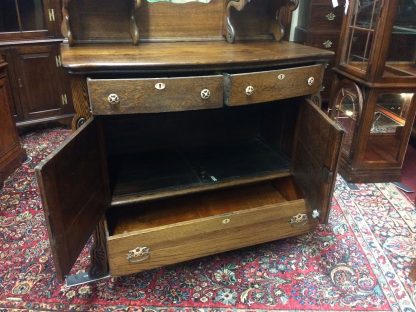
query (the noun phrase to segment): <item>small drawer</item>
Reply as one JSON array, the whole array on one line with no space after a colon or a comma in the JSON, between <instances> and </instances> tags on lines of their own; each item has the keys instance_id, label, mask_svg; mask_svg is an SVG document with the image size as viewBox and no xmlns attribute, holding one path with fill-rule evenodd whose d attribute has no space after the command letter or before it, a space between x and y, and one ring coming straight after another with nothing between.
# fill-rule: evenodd
<instances>
[{"instance_id":1,"label":"small drawer","mask_svg":"<svg viewBox=\"0 0 416 312\"><path fill-rule=\"evenodd\" d=\"M234 74L225 76L225 104L231 106L259 103L300 96L311 94L315 93L319 91L322 79L324 67L323 65L308 66L288 69L275 70L244 74Z\"/></svg>"},{"instance_id":2,"label":"small drawer","mask_svg":"<svg viewBox=\"0 0 416 312\"><path fill-rule=\"evenodd\" d=\"M323 34L309 33L306 41L305 44L311 46L336 52L338 47L339 35L340 34Z\"/></svg>"},{"instance_id":3,"label":"small drawer","mask_svg":"<svg viewBox=\"0 0 416 312\"><path fill-rule=\"evenodd\" d=\"M223 77L219 75L211 76L189 77L156 78L134 79L88 79L87 82L91 108L94 115L128 114L135 113L153 113L217 108L223 106Z\"/></svg>"},{"instance_id":4,"label":"small drawer","mask_svg":"<svg viewBox=\"0 0 416 312\"><path fill-rule=\"evenodd\" d=\"M318 30L327 31L340 30L342 24L343 16L343 7L341 6L334 8L330 5L312 5L310 13L310 25L309 30Z\"/></svg>"},{"instance_id":5,"label":"small drawer","mask_svg":"<svg viewBox=\"0 0 416 312\"><path fill-rule=\"evenodd\" d=\"M123 209L107 214L107 243L110 272L112 276L124 275L222 252L291 236L305 233L313 229L317 223L309 214L304 199L294 196L290 190L292 182L287 182L282 183L269 181L254 185L216 191L156 202L142 203L140 207L134 207L129 210Z\"/></svg>"}]
</instances>

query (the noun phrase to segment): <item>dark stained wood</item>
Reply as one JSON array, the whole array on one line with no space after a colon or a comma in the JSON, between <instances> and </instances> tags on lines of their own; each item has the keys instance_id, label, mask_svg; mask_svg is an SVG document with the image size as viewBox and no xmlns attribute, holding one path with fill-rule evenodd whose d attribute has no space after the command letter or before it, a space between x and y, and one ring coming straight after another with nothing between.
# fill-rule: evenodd
<instances>
[{"instance_id":1,"label":"dark stained wood","mask_svg":"<svg viewBox=\"0 0 416 312\"><path fill-rule=\"evenodd\" d=\"M94 228L103 215L109 203L108 180L104 165L105 161L99 133L99 126L92 118L78 130L57 150L50 155L35 168L41 194L56 272L60 281L68 273L83 247L92 233Z\"/></svg>"},{"instance_id":2,"label":"dark stained wood","mask_svg":"<svg viewBox=\"0 0 416 312\"><path fill-rule=\"evenodd\" d=\"M59 53L56 45L41 45L39 46L30 46L20 47L15 49L15 73L20 91L20 101L22 105L25 120L39 119L59 115L71 114L71 106L62 102L63 89L61 73L56 63L56 57Z\"/></svg>"},{"instance_id":3,"label":"dark stained wood","mask_svg":"<svg viewBox=\"0 0 416 312\"><path fill-rule=\"evenodd\" d=\"M290 222L291 218L300 213L307 213L304 200L299 199L288 202L275 187L268 183L247 187L243 187L209 193L190 198L180 198L176 201L160 202L155 202L141 208L137 207L131 214L125 214L120 218L115 217L111 218L116 223L110 225L110 235L108 239L110 270L111 275L122 275L196 258L210 254L260 243L271 240L300 234L309 231L315 227L316 222L309 219L305 223L294 226ZM136 263L129 262L126 258L129 251L140 246L150 248L150 257L146 260Z\"/></svg>"},{"instance_id":4,"label":"dark stained wood","mask_svg":"<svg viewBox=\"0 0 416 312\"><path fill-rule=\"evenodd\" d=\"M188 42L166 43L143 43L137 46L120 44L86 45L71 47L65 44L61 45L61 50L63 66L72 71L102 71L112 69L130 69L138 71L165 69L179 69L184 70L188 69L197 70L206 69L208 65L213 68L240 68L244 66L266 66L292 64L321 59L325 61L332 56L333 52L289 42L259 41L253 41L235 44L229 44L225 42Z\"/></svg>"},{"instance_id":5,"label":"dark stained wood","mask_svg":"<svg viewBox=\"0 0 416 312\"><path fill-rule=\"evenodd\" d=\"M76 130L92 116L89 108L88 93L87 82L83 76L72 76L70 82L71 91L73 103L75 114L72 121L72 129Z\"/></svg>"},{"instance_id":6,"label":"dark stained wood","mask_svg":"<svg viewBox=\"0 0 416 312\"><path fill-rule=\"evenodd\" d=\"M213 76L178 77L166 78L121 79L88 79L88 90L93 115L121 114L142 113L152 113L178 111L207 109L218 108L223 105L223 78L220 74ZM109 96L112 94L117 96L118 102L109 103Z\"/></svg>"},{"instance_id":7,"label":"dark stained wood","mask_svg":"<svg viewBox=\"0 0 416 312\"><path fill-rule=\"evenodd\" d=\"M314 104L309 99L301 106L297 123L297 131L295 138L293 156L293 172L296 182L304 193L307 202L312 210L317 210L320 214L319 220L326 223L328 221L330 200L335 181L338 161L343 135L343 130Z\"/></svg>"},{"instance_id":8,"label":"dark stained wood","mask_svg":"<svg viewBox=\"0 0 416 312\"><path fill-rule=\"evenodd\" d=\"M96 242L91 251L90 276L97 277L107 274L107 259L111 275L122 275L254 244L309 232L316 226L318 220L312 220L312 209L322 209L324 222L336 166L339 136L326 129L333 126L321 121L315 104L311 113L302 107L301 118L297 118L307 95L317 96L322 79L322 68L334 53L293 43L275 41L284 35L281 30L286 29L290 11L297 6L297 0L235 2L240 11L231 5L228 16L235 31L235 43L229 44L223 39L227 1L213 0L208 4L194 2L183 4L123 1L71 0L64 3L66 18L63 29L71 37L61 47L63 65L73 76L71 84L76 113L74 128L91 118L74 139L52 159L44 172L38 170L47 216L53 214L49 221L52 246L60 278L68 271L92 227L101 219L103 210L109 206L104 222L96 226ZM249 81L254 77L267 86L269 78L261 75L278 74L284 70L286 80L283 90L266 87L250 105L224 107L230 94L223 95L225 77L243 77ZM78 220L73 214L63 220L71 204L78 204L85 218ZM317 177L327 165L329 174L313 181L316 185L309 186L308 172ZM212 92L207 107L201 99L201 88L207 88ZM71 190L67 189L82 172L86 176ZM73 227L74 235L69 237L71 226L68 222L76 222L80 229ZM238 83L228 80L227 89L238 88ZM58 181L57 172L70 178ZM64 154L70 160L67 164L61 163ZM323 127L315 135L313 126ZM316 75L310 87L307 79ZM320 195L319 184L326 183ZM116 107L109 109L108 100ZM62 240L57 248L56 237ZM310 122L311 126L298 124Z\"/></svg>"},{"instance_id":9,"label":"dark stained wood","mask_svg":"<svg viewBox=\"0 0 416 312\"><path fill-rule=\"evenodd\" d=\"M26 156L25 150L21 147L20 142L15 125L13 117L10 110L9 103L10 96L7 82L6 69L7 63L6 64L0 55L0 188L2 187L5 179L19 166Z\"/></svg>"},{"instance_id":10,"label":"dark stained wood","mask_svg":"<svg viewBox=\"0 0 416 312\"><path fill-rule=\"evenodd\" d=\"M108 262L108 257L106 239L106 235L105 220L103 217L99 222L94 232L93 239L93 245L90 251L90 265L88 269L89 277L92 278L99 278L108 275L109 271Z\"/></svg>"},{"instance_id":11,"label":"dark stained wood","mask_svg":"<svg viewBox=\"0 0 416 312\"><path fill-rule=\"evenodd\" d=\"M323 65L310 66L253 73L235 74L226 76L226 94L225 103L230 106L251 104L271 101L306 95L313 94L319 91L321 85L323 73ZM247 93L250 87L253 89L252 94ZM313 79L309 85L309 79Z\"/></svg>"}]
</instances>

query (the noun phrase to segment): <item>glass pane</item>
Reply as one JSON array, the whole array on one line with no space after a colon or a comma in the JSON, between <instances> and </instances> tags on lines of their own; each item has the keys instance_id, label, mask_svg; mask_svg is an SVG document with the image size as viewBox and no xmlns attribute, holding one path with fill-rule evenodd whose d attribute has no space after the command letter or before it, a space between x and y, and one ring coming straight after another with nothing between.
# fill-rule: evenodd
<instances>
[{"instance_id":1,"label":"glass pane","mask_svg":"<svg viewBox=\"0 0 416 312\"><path fill-rule=\"evenodd\" d=\"M372 45L373 41L373 33L368 31L362 31L354 28L351 32L350 44L349 48L348 53L347 63L351 66L355 67L355 68L365 72L367 71L369 64L369 59Z\"/></svg>"},{"instance_id":2,"label":"glass pane","mask_svg":"<svg viewBox=\"0 0 416 312\"><path fill-rule=\"evenodd\" d=\"M0 32L15 32L20 30L19 27L19 23L16 9L15 2L14 0L0 0Z\"/></svg>"},{"instance_id":3,"label":"glass pane","mask_svg":"<svg viewBox=\"0 0 416 312\"><path fill-rule=\"evenodd\" d=\"M410 0L399 0L398 10L392 32L391 40L390 44L385 68L384 77L411 76L416 76L416 1Z\"/></svg>"},{"instance_id":4,"label":"glass pane","mask_svg":"<svg viewBox=\"0 0 416 312\"><path fill-rule=\"evenodd\" d=\"M342 88L338 93L336 101L337 101L335 119L338 124L345 130L345 134L343 142L342 149L347 153L349 153L351 146L357 121L359 117L359 108L358 97L355 91L348 88Z\"/></svg>"},{"instance_id":5,"label":"glass pane","mask_svg":"<svg viewBox=\"0 0 416 312\"><path fill-rule=\"evenodd\" d=\"M42 0L19 0L18 4L19 6L19 11L22 24L22 31L40 30L45 29Z\"/></svg>"},{"instance_id":6,"label":"glass pane","mask_svg":"<svg viewBox=\"0 0 416 312\"><path fill-rule=\"evenodd\" d=\"M355 16L354 14L353 21L355 18L355 26L369 29L373 29L375 28L379 18L381 5L381 1L377 0L362 0L360 1L356 1L355 12Z\"/></svg>"},{"instance_id":7,"label":"glass pane","mask_svg":"<svg viewBox=\"0 0 416 312\"><path fill-rule=\"evenodd\" d=\"M398 161L399 152L403 139L404 127L407 121L408 113L409 108L413 99L413 93L381 93L378 96L370 134L367 144L365 156L365 161L386 162L394 162Z\"/></svg>"}]
</instances>

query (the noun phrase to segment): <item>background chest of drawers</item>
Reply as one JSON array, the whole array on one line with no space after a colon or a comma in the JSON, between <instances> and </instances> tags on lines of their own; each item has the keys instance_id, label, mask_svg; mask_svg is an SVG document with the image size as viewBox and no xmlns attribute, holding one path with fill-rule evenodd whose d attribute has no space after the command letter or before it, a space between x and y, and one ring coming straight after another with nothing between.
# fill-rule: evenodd
<instances>
[{"instance_id":1,"label":"background chest of drawers","mask_svg":"<svg viewBox=\"0 0 416 312\"><path fill-rule=\"evenodd\" d=\"M295 41L307 45L329 50L335 52L337 51L339 38L341 29L344 12L344 7L345 1L339 1L339 5L334 8L331 0L305 0L307 1L300 1L298 25L295 29ZM333 67L335 61L331 60L328 65L324 77L322 94L322 98L325 103L329 100L329 94L333 75L330 69Z\"/></svg>"}]
</instances>

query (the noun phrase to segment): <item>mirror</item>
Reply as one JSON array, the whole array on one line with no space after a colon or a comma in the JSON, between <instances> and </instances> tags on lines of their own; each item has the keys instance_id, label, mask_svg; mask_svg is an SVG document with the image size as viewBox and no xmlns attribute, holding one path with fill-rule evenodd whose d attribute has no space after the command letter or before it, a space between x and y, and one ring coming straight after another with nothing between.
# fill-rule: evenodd
<instances>
[{"instance_id":1,"label":"mirror","mask_svg":"<svg viewBox=\"0 0 416 312\"><path fill-rule=\"evenodd\" d=\"M211 0L147 0L147 2L152 3L162 2L177 3L181 4L186 3L192 2L207 3L211 2Z\"/></svg>"}]
</instances>

